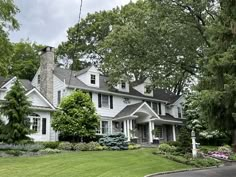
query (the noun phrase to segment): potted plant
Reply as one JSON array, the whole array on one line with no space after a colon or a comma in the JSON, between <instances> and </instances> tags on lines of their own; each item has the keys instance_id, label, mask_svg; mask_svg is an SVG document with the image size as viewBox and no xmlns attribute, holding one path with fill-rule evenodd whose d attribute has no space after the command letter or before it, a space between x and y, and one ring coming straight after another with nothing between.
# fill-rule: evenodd
<instances>
[{"instance_id":1,"label":"potted plant","mask_svg":"<svg viewBox=\"0 0 236 177\"><path fill-rule=\"evenodd\" d=\"M130 137L132 143L133 143L137 144L138 142L138 137L136 137L137 128L136 130L136 128L131 130L130 128L131 139Z\"/></svg>"},{"instance_id":2,"label":"potted plant","mask_svg":"<svg viewBox=\"0 0 236 177\"><path fill-rule=\"evenodd\" d=\"M159 144L159 137L157 137L158 135L158 130L159 129L155 128L152 130L153 140L153 144Z\"/></svg>"}]
</instances>

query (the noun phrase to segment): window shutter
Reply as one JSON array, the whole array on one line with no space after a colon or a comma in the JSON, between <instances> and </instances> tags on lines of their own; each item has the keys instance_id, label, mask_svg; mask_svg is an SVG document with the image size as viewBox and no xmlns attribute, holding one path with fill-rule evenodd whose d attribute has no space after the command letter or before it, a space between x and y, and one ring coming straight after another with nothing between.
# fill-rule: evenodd
<instances>
[{"instance_id":1,"label":"window shutter","mask_svg":"<svg viewBox=\"0 0 236 177\"><path fill-rule=\"evenodd\" d=\"M101 94L98 94L98 107L101 108Z\"/></svg>"},{"instance_id":2,"label":"window shutter","mask_svg":"<svg viewBox=\"0 0 236 177\"><path fill-rule=\"evenodd\" d=\"M45 135L46 133L46 118L42 118L42 134Z\"/></svg>"},{"instance_id":3,"label":"window shutter","mask_svg":"<svg viewBox=\"0 0 236 177\"><path fill-rule=\"evenodd\" d=\"M110 109L113 109L113 97L114 96L110 95Z\"/></svg>"},{"instance_id":4,"label":"window shutter","mask_svg":"<svg viewBox=\"0 0 236 177\"><path fill-rule=\"evenodd\" d=\"M159 115L161 115L162 114L161 109L161 103L159 103Z\"/></svg>"},{"instance_id":5,"label":"window shutter","mask_svg":"<svg viewBox=\"0 0 236 177\"><path fill-rule=\"evenodd\" d=\"M92 92L89 92L89 94L92 101Z\"/></svg>"}]
</instances>

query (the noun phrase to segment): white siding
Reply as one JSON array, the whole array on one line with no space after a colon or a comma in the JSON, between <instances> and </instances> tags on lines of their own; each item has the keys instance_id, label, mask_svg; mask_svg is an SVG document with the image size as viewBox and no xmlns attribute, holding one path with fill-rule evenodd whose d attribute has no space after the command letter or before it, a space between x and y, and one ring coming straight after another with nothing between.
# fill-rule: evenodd
<instances>
[{"instance_id":1,"label":"white siding","mask_svg":"<svg viewBox=\"0 0 236 177\"><path fill-rule=\"evenodd\" d=\"M58 105L58 92L60 89L61 93L61 97L62 99L64 95L65 97L65 85L63 81L62 81L54 75L53 80L53 85L54 83L53 88L53 104L56 108Z\"/></svg>"},{"instance_id":2,"label":"white siding","mask_svg":"<svg viewBox=\"0 0 236 177\"><path fill-rule=\"evenodd\" d=\"M93 87L99 87L100 83L99 82L99 76L100 74L98 70L93 66L86 72L87 73L82 74L77 77L79 79L87 85ZM91 74L95 75L95 84L91 84Z\"/></svg>"},{"instance_id":3,"label":"white siding","mask_svg":"<svg viewBox=\"0 0 236 177\"><path fill-rule=\"evenodd\" d=\"M124 109L127 105L132 104L138 103L143 101L142 100L134 99L129 98L131 99L129 99L130 103L124 103L124 97L120 97L116 96L113 95L113 109L107 108L99 108L98 105L98 93L93 93L92 98L94 104L97 110L97 113L102 116L107 117L114 117L123 109Z\"/></svg>"},{"instance_id":4,"label":"white siding","mask_svg":"<svg viewBox=\"0 0 236 177\"><path fill-rule=\"evenodd\" d=\"M176 118L178 118L178 108L179 106L182 111L183 109L183 105L181 104L185 102L185 98L183 97L179 98L173 105L173 107L172 105L170 111L169 109L170 114ZM182 118L183 116L183 110L182 112Z\"/></svg>"},{"instance_id":5,"label":"white siding","mask_svg":"<svg viewBox=\"0 0 236 177\"><path fill-rule=\"evenodd\" d=\"M33 92L28 95L28 100L32 102L30 103L34 106L48 107L49 106L47 102L35 92Z\"/></svg>"},{"instance_id":6,"label":"white siding","mask_svg":"<svg viewBox=\"0 0 236 177\"><path fill-rule=\"evenodd\" d=\"M32 83L32 85L38 89L39 91L40 89L40 84L38 84L38 76L40 73L40 68L39 68L36 73L31 83ZM41 82L41 81L40 80L40 82Z\"/></svg>"}]
</instances>

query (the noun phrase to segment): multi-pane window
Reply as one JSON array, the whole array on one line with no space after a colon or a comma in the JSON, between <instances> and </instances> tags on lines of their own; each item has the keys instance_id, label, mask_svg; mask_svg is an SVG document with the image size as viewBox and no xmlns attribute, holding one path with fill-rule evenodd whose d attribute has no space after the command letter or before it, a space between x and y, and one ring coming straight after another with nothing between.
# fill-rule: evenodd
<instances>
[{"instance_id":1,"label":"multi-pane window","mask_svg":"<svg viewBox=\"0 0 236 177\"><path fill-rule=\"evenodd\" d=\"M161 139L163 138L163 128L164 127L160 126L155 125L155 136Z\"/></svg>"},{"instance_id":2,"label":"multi-pane window","mask_svg":"<svg viewBox=\"0 0 236 177\"><path fill-rule=\"evenodd\" d=\"M180 107L177 107L178 113L178 118L182 118L182 112Z\"/></svg>"},{"instance_id":3,"label":"multi-pane window","mask_svg":"<svg viewBox=\"0 0 236 177\"><path fill-rule=\"evenodd\" d=\"M92 74L91 75L91 81L90 79L91 84L95 84L96 82L96 75Z\"/></svg>"},{"instance_id":4,"label":"multi-pane window","mask_svg":"<svg viewBox=\"0 0 236 177\"><path fill-rule=\"evenodd\" d=\"M102 121L102 134L108 134L108 121Z\"/></svg>"},{"instance_id":5,"label":"multi-pane window","mask_svg":"<svg viewBox=\"0 0 236 177\"><path fill-rule=\"evenodd\" d=\"M126 82L122 80L121 83L121 87L122 89L126 89Z\"/></svg>"},{"instance_id":6,"label":"multi-pane window","mask_svg":"<svg viewBox=\"0 0 236 177\"><path fill-rule=\"evenodd\" d=\"M108 108L109 106L109 96L107 95L102 95L101 97L101 101L102 107Z\"/></svg>"},{"instance_id":7,"label":"multi-pane window","mask_svg":"<svg viewBox=\"0 0 236 177\"><path fill-rule=\"evenodd\" d=\"M146 94L150 94L152 90L150 85L146 85L145 88L144 93Z\"/></svg>"},{"instance_id":8,"label":"multi-pane window","mask_svg":"<svg viewBox=\"0 0 236 177\"><path fill-rule=\"evenodd\" d=\"M40 130L40 118L36 118L36 117L32 119L32 130L36 131L34 132L39 132Z\"/></svg>"}]
</instances>

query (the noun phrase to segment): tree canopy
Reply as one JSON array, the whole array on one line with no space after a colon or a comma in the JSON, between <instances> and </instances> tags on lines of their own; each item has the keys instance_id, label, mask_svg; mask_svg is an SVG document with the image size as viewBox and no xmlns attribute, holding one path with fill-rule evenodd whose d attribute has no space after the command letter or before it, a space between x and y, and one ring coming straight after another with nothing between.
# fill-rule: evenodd
<instances>
[{"instance_id":1,"label":"tree canopy","mask_svg":"<svg viewBox=\"0 0 236 177\"><path fill-rule=\"evenodd\" d=\"M59 109L54 113L52 123L52 127L57 131L64 135L71 136L76 138L79 137L83 138L84 137L90 137L94 136L99 125L99 118L97 114L96 115L96 110L93 104L89 95L90 94L84 93L81 91L76 91L71 94L63 99L59 106Z\"/></svg>"}]
</instances>

